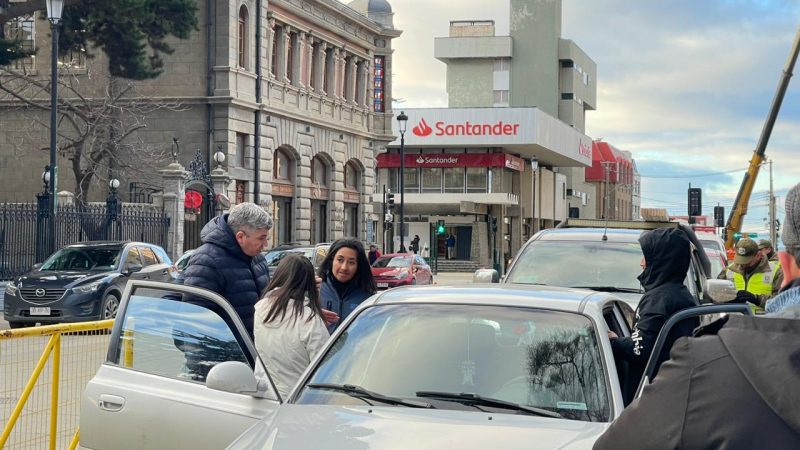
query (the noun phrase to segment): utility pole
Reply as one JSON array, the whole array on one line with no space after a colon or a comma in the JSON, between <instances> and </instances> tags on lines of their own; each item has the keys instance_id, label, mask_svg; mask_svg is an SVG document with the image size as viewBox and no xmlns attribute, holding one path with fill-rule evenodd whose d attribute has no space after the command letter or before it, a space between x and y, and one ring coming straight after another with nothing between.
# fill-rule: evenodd
<instances>
[{"instance_id":1,"label":"utility pole","mask_svg":"<svg viewBox=\"0 0 800 450\"><path fill-rule=\"evenodd\" d=\"M770 185L769 190L769 238L773 246L773 248L777 248L777 244L776 241L777 237L776 220L776 199L774 195L773 184L772 160L768 160L769 166Z\"/></svg>"},{"instance_id":2,"label":"utility pole","mask_svg":"<svg viewBox=\"0 0 800 450\"><path fill-rule=\"evenodd\" d=\"M610 191L610 176L611 166L612 162L606 161L602 163L604 168L605 189L604 196L604 219L609 220L609 213Z\"/></svg>"}]
</instances>

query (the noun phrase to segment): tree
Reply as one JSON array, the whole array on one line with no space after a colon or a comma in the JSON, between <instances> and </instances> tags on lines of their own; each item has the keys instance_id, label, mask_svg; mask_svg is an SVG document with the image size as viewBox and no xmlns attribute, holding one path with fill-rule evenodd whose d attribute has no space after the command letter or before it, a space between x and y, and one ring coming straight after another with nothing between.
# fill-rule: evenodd
<instances>
[{"instance_id":1,"label":"tree","mask_svg":"<svg viewBox=\"0 0 800 450\"><path fill-rule=\"evenodd\" d=\"M84 49L99 49L109 57L109 72L112 76L138 80L155 78L162 72L163 64L162 54L170 54L174 51L165 41L171 36L186 40L192 31L197 30L197 6L194 0L66 0L62 20L62 30L59 37L59 49L61 53ZM7 22L16 18L46 10L45 0L30 0L12 3L8 0L0 0L0 67L13 61L30 55L30 51L23 48L20 41L4 35L3 30Z\"/></svg>"},{"instance_id":2,"label":"tree","mask_svg":"<svg viewBox=\"0 0 800 450\"><path fill-rule=\"evenodd\" d=\"M70 161L69 169L75 182L75 198L79 206L87 205L92 187L107 182L112 172L115 178L136 179L150 179L157 169L163 166L169 155L169 144L147 145L137 133L147 127L147 122L157 111L181 111L187 109L178 102L154 100L157 96L142 92L136 82L112 76L98 77L89 70L87 74L75 75L68 66L63 66L59 77L58 122L58 155ZM40 140L41 131L50 127L46 112L50 110L49 97L50 81L47 75L37 75L0 68L0 102L11 105L25 115L28 128L16 145L22 153L29 152L29 143ZM89 92L86 85L91 85L95 91Z\"/></svg>"}]
</instances>

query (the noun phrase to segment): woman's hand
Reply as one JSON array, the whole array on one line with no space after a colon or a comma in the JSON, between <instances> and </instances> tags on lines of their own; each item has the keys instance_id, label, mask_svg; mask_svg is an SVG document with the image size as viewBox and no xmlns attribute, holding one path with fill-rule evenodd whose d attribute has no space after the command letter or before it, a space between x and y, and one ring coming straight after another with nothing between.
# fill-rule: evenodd
<instances>
[{"instance_id":1,"label":"woman's hand","mask_svg":"<svg viewBox=\"0 0 800 450\"><path fill-rule=\"evenodd\" d=\"M340 319L339 315L332 311L324 309L322 309L322 318L326 325L331 325L339 321Z\"/></svg>"}]
</instances>

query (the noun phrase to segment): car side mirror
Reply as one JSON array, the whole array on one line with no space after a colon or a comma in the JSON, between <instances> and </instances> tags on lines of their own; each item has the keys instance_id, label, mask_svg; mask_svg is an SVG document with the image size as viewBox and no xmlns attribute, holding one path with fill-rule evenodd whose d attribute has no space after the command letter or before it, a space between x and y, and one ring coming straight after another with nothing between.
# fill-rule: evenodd
<instances>
[{"instance_id":1,"label":"car side mirror","mask_svg":"<svg viewBox=\"0 0 800 450\"><path fill-rule=\"evenodd\" d=\"M131 264L126 267L125 273L129 275L140 271L144 268L141 264Z\"/></svg>"},{"instance_id":2,"label":"car side mirror","mask_svg":"<svg viewBox=\"0 0 800 450\"><path fill-rule=\"evenodd\" d=\"M226 361L217 364L211 368L206 377L206 387L221 391L239 394L254 394L258 392L258 382L253 371L247 364L237 361Z\"/></svg>"},{"instance_id":3,"label":"car side mirror","mask_svg":"<svg viewBox=\"0 0 800 450\"><path fill-rule=\"evenodd\" d=\"M38 270L42 267L43 263L37 263L32 266L33 271L34 270Z\"/></svg>"},{"instance_id":4,"label":"car side mirror","mask_svg":"<svg viewBox=\"0 0 800 450\"><path fill-rule=\"evenodd\" d=\"M706 282L706 293L714 303L726 303L732 301L736 298L737 292L736 288L733 282L729 280L717 279L708 279Z\"/></svg>"},{"instance_id":5,"label":"car side mirror","mask_svg":"<svg viewBox=\"0 0 800 450\"><path fill-rule=\"evenodd\" d=\"M473 283L499 283L499 273L494 269L479 269L474 272L473 278Z\"/></svg>"}]
</instances>

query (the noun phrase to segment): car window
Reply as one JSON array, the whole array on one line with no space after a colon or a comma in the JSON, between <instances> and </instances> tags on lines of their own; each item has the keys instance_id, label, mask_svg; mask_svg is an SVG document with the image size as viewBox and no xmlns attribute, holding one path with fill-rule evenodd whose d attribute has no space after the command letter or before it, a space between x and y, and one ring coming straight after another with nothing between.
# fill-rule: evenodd
<instances>
[{"instance_id":1,"label":"car window","mask_svg":"<svg viewBox=\"0 0 800 450\"><path fill-rule=\"evenodd\" d=\"M163 291L156 294L146 289L137 289L130 297L124 316L115 358L110 363L159 376L203 383L209 370L216 364L225 361L238 361L251 365L227 322L216 312L202 305L183 302L175 298L164 298Z\"/></svg>"},{"instance_id":2,"label":"car window","mask_svg":"<svg viewBox=\"0 0 800 450\"><path fill-rule=\"evenodd\" d=\"M424 267L425 266L427 266L427 264L423 258L419 256L416 256L415 258L416 264L417 264Z\"/></svg>"},{"instance_id":3,"label":"car window","mask_svg":"<svg viewBox=\"0 0 800 450\"><path fill-rule=\"evenodd\" d=\"M315 266L319 266L325 258L326 257L328 252L329 246L325 245L327 246L321 246L316 248L316 259L314 262Z\"/></svg>"},{"instance_id":4,"label":"car window","mask_svg":"<svg viewBox=\"0 0 800 450\"><path fill-rule=\"evenodd\" d=\"M507 278L507 282L525 284L538 284L569 287L594 287L642 290L637 277L642 271L640 264L643 255L638 241L630 243L603 241L551 241L539 240L527 245L516 259Z\"/></svg>"},{"instance_id":5,"label":"car window","mask_svg":"<svg viewBox=\"0 0 800 450\"><path fill-rule=\"evenodd\" d=\"M132 265L142 265L140 254L137 247L130 247L124 263L123 270L129 270Z\"/></svg>"},{"instance_id":6,"label":"car window","mask_svg":"<svg viewBox=\"0 0 800 450\"><path fill-rule=\"evenodd\" d=\"M555 411L570 419L588 421L608 421L610 413L607 381L594 326L589 319L579 314L498 306L423 304L373 306L363 311L337 339L309 379L308 383L352 384L382 394L403 398L415 398L418 391L468 392L506 401ZM364 404L337 391L305 386L295 402L309 404ZM437 402L436 408L464 409L449 402Z\"/></svg>"},{"instance_id":7,"label":"car window","mask_svg":"<svg viewBox=\"0 0 800 450\"><path fill-rule=\"evenodd\" d=\"M147 247L139 247L142 259L144 263L143 266L147 266L159 264L159 262L154 252L151 248Z\"/></svg>"},{"instance_id":8,"label":"car window","mask_svg":"<svg viewBox=\"0 0 800 450\"><path fill-rule=\"evenodd\" d=\"M106 271L115 269L118 265L121 251L121 247L107 247L103 246L98 248L86 247L66 247L60 250L47 259L39 270L46 271L85 271L89 270L98 271Z\"/></svg>"},{"instance_id":9,"label":"car window","mask_svg":"<svg viewBox=\"0 0 800 450\"><path fill-rule=\"evenodd\" d=\"M186 253L180 257L176 263L176 267L180 270L185 270L191 258L191 256L193 252L188 252Z\"/></svg>"},{"instance_id":10,"label":"car window","mask_svg":"<svg viewBox=\"0 0 800 450\"><path fill-rule=\"evenodd\" d=\"M413 259L412 257L406 256L395 256L393 257L382 257L378 259L373 263L372 267L377 268L396 268L409 267Z\"/></svg>"},{"instance_id":11,"label":"car window","mask_svg":"<svg viewBox=\"0 0 800 450\"><path fill-rule=\"evenodd\" d=\"M172 264L172 262L169 256L167 255L165 250L159 246L153 246L149 247L156 253L156 255L161 263L168 264L168 265Z\"/></svg>"}]
</instances>

